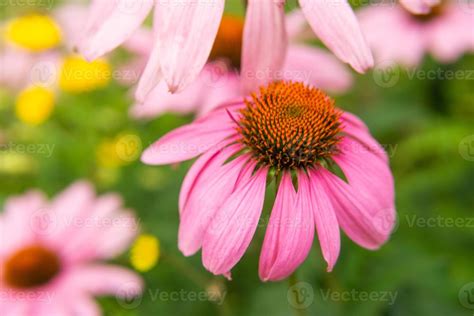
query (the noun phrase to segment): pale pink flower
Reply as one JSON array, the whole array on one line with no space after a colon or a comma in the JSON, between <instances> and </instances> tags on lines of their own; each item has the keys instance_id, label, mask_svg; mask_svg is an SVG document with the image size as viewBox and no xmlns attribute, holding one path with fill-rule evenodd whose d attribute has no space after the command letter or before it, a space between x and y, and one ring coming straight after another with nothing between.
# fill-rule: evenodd
<instances>
[{"instance_id":1,"label":"pale pink flower","mask_svg":"<svg viewBox=\"0 0 474 316\"><path fill-rule=\"evenodd\" d=\"M395 222L394 185L386 152L370 134L365 124L353 115L335 108L334 101L320 90L299 83L275 82L255 93L248 99L218 108L194 122L169 133L148 148L141 157L143 162L154 165L172 164L200 156L191 168L184 180L179 197L180 222L178 243L179 249L187 256L195 254L201 247L203 264L212 273L230 276L230 271L244 255L256 230L262 211L267 182L277 178L278 190L268 224L260 258L259 274L262 280L279 280L288 276L305 260L311 247L316 229L323 256L330 272L338 258L340 247L340 228L356 243L368 249L377 249L387 240ZM338 167L344 173L345 179L341 179Z\"/></svg>"},{"instance_id":2,"label":"pale pink flower","mask_svg":"<svg viewBox=\"0 0 474 316\"><path fill-rule=\"evenodd\" d=\"M183 113L197 112L201 115L213 109L217 106L231 99L244 97L246 93L242 83L243 79L239 73L241 64L241 35L243 28L243 20L230 16L224 16L211 54L211 58L197 78L189 87L178 93L171 93L164 82L159 83L147 97L143 103L138 102L132 107L131 114L136 118L152 118L166 112ZM313 34L306 34L309 27L299 9L287 16L287 26L290 44L282 67L276 74L278 79L292 80L305 82L324 90L337 93L347 92L352 83L352 76L348 69L331 54L323 50L310 45L306 45L303 40L315 39ZM141 30L126 42L125 46L129 51L138 56L120 70L123 73L137 74L142 72L143 62L150 54L152 33ZM257 80L269 76L263 71L256 74Z\"/></svg>"},{"instance_id":3,"label":"pale pink flower","mask_svg":"<svg viewBox=\"0 0 474 316\"><path fill-rule=\"evenodd\" d=\"M470 31L473 27L473 19L472 12L468 12L457 1L447 1L432 9L431 13L424 15L413 14L399 6L384 5L365 8L359 11L359 19L368 41L374 53L377 62L386 64L397 63L410 67L418 65L426 54L430 53L438 60L445 63L452 62L466 52L474 52L474 32Z\"/></svg>"},{"instance_id":4,"label":"pale pink flower","mask_svg":"<svg viewBox=\"0 0 474 316\"><path fill-rule=\"evenodd\" d=\"M207 62L224 10L225 0L208 0L204 1L188 0L120 0L116 1L100 0L93 0L89 17L83 37L78 46L81 52L89 59L94 59L112 50L124 42L138 29L153 8L154 10L154 40L152 52L138 86L136 94L139 101L143 101L150 91L164 78L171 92L179 92L197 78ZM244 50L243 54L242 67L245 78L249 80L247 88L255 88L255 84L274 79L272 75L279 70L285 58L286 50L286 30L284 20L284 0L249 0L247 9L243 43ZM303 12L317 36L342 60L349 63L359 72L363 72L373 64L372 57L363 37L352 9L346 0L298 0ZM264 70L271 76L257 82L252 74Z\"/></svg>"},{"instance_id":5,"label":"pale pink flower","mask_svg":"<svg viewBox=\"0 0 474 316\"><path fill-rule=\"evenodd\" d=\"M3 212L0 216L0 234L1 238L0 257L1 276L0 281L0 308L2 316L23 316L78 315L88 316L101 315L100 310L92 297L98 295L114 295L118 298L129 298L140 293L142 288L142 279L130 270L114 265L99 262L114 258L126 249L138 230L137 221L131 212L123 210L121 198L115 194L109 194L97 197L90 184L78 181L49 202L42 193L34 191L7 200Z\"/></svg>"}]
</instances>

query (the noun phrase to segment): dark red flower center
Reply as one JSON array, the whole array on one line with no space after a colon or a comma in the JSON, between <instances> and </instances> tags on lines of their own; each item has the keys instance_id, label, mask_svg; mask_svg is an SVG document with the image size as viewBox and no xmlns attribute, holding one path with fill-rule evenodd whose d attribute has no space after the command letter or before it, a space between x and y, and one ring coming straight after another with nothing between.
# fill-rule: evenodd
<instances>
[{"instance_id":1,"label":"dark red flower center","mask_svg":"<svg viewBox=\"0 0 474 316\"><path fill-rule=\"evenodd\" d=\"M241 61L242 39L244 24L243 18L225 15L222 19L214 44L209 59L212 61L221 59L225 59L232 66L237 69L240 69Z\"/></svg>"},{"instance_id":2,"label":"dark red flower center","mask_svg":"<svg viewBox=\"0 0 474 316\"><path fill-rule=\"evenodd\" d=\"M274 82L260 89L260 93L252 95L250 100L246 100L246 107L241 111L242 117L239 121L238 131L242 137L242 141L251 152L254 158L262 165L268 166L281 170L290 170L310 167L331 157L337 150L336 146L339 142L341 130L340 117L342 113L334 105L334 101L319 89L309 87L302 83L290 82Z\"/></svg>"},{"instance_id":3,"label":"dark red flower center","mask_svg":"<svg viewBox=\"0 0 474 316\"><path fill-rule=\"evenodd\" d=\"M54 252L47 248L39 245L33 245L21 249L8 258L5 264L3 273L6 284L14 288L25 289L41 286L46 284L50 281L60 272L61 266L60 259Z\"/></svg>"},{"instance_id":4,"label":"dark red flower center","mask_svg":"<svg viewBox=\"0 0 474 316\"><path fill-rule=\"evenodd\" d=\"M432 7L430 12L427 14L413 14L412 12L412 16L417 20L421 22L429 22L435 19L443 14L446 8L446 3L445 1L441 1L438 5Z\"/></svg>"}]
</instances>

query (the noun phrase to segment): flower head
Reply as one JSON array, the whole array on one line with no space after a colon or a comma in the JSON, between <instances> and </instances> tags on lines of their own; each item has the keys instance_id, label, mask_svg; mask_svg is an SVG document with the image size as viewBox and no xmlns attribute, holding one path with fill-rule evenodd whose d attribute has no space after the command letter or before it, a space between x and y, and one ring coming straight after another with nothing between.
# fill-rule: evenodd
<instances>
[{"instance_id":1,"label":"flower head","mask_svg":"<svg viewBox=\"0 0 474 316\"><path fill-rule=\"evenodd\" d=\"M96 197L90 185L84 182L79 182L72 185L49 203L40 192L30 192L22 196L8 199L5 205L5 210L0 216L0 233L3 237L0 252L0 266L1 270L0 289L1 294L0 309L8 315L31 315L39 311L49 315L77 314L92 315L100 315L99 308L91 297L97 295L122 295L133 288L138 295L143 281L134 273L118 266L100 263L100 260L113 258L125 250L137 232L137 224L134 216L123 210L119 196L112 194Z\"/></svg>"},{"instance_id":2,"label":"flower head","mask_svg":"<svg viewBox=\"0 0 474 316\"><path fill-rule=\"evenodd\" d=\"M230 271L241 258L249 245L261 215L267 182L275 179L278 189L262 249L259 273L262 280L277 280L287 277L304 261L311 247L316 228L323 255L328 264L328 270L332 269L338 257L340 244L339 227L358 244L369 249L376 249L386 241L393 227L395 216L393 179L388 164L388 158L385 152L369 133L367 128L358 118L335 107L334 101L322 91L301 83L280 81L263 87L244 101L231 103L216 109L189 125L180 128L164 136L145 151L141 159L146 163L158 165L178 162L200 156L188 173L182 185L179 204L180 211L179 248L186 255L192 255L202 248L203 265L212 272L230 277Z\"/></svg>"},{"instance_id":3,"label":"flower head","mask_svg":"<svg viewBox=\"0 0 474 316\"><path fill-rule=\"evenodd\" d=\"M400 6L383 5L365 8L359 11L359 18L362 29L366 31L367 40L373 51L377 62L389 66L395 63L410 67L417 66L422 60L426 53L430 53L439 61L445 63L453 62L466 52L474 52L474 33L465 31L472 28L472 15L466 10L462 8L462 4L452 0L439 1L426 12L421 13L417 11L413 13ZM388 38L387 34L392 34Z\"/></svg>"}]
</instances>

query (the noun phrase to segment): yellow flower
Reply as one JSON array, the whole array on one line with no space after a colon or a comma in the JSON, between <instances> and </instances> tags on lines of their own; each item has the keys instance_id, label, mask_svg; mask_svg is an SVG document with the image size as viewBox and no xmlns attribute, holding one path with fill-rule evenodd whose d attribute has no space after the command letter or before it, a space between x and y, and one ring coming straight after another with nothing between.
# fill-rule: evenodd
<instances>
[{"instance_id":1,"label":"yellow flower","mask_svg":"<svg viewBox=\"0 0 474 316\"><path fill-rule=\"evenodd\" d=\"M111 81L111 69L109 63L102 59L91 62L89 62L79 56L74 56L76 55L65 58L60 74L59 83L60 88L65 91L75 93L86 92L98 89L106 86Z\"/></svg>"},{"instance_id":2,"label":"yellow flower","mask_svg":"<svg viewBox=\"0 0 474 316\"><path fill-rule=\"evenodd\" d=\"M139 157L141 151L142 145L140 138L133 134L121 134L114 138L102 141L99 145L96 152L96 157L99 165L103 167L114 168L120 167L131 163Z\"/></svg>"},{"instance_id":3,"label":"yellow flower","mask_svg":"<svg viewBox=\"0 0 474 316\"><path fill-rule=\"evenodd\" d=\"M143 234L137 238L132 247L130 260L133 267L137 270L143 272L149 271L151 269L156 265L159 259L160 255L160 247L159 240L155 237L151 235Z\"/></svg>"},{"instance_id":4,"label":"yellow flower","mask_svg":"<svg viewBox=\"0 0 474 316\"><path fill-rule=\"evenodd\" d=\"M5 34L7 40L25 49L35 52L39 52L50 49L57 46L61 41L61 30L54 20L48 16L36 14L30 14L15 19L8 23Z\"/></svg>"},{"instance_id":5,"label":"yellow flower","mask_svg":"<svg viewBox=\"0 0 474 316\"><path fill-rule=\"evenodd\" d=\"M39 125L49 118L54 108L55 97L53 92L45 87L37 86L31 86L22 91L18 96L16 102L16 116L24 123L32 125Z\"/></svg>"}]
</instances>

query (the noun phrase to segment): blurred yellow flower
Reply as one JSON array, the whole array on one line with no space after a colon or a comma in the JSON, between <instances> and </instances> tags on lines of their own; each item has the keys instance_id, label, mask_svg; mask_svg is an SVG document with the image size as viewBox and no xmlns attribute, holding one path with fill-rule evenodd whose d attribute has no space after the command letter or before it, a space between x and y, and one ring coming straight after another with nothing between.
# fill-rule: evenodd
<instances>
[{"instance_id":1,"label":"blurred yellow flower","mask_svg":"<svg viewBox=\"0 0 474 316\"><path fill-rule=\"evenodd\" d=\"M53 92L45 87L37 86L31 86L22 91L18 96L16 102L16 116L23 122L32 125L39 125L49 118L54 108L55 97Z\"/></svg>"},{"instance_id":2,"label":"blurred yellow flower","mask_svg":"<svg viewBox=\"0 0 474 316\"><path fill-rule=\"evenodd\" d=\"M102 59L91 62L86 61L85 59L79 56L74 55L65 58L60 74L59 85L63 91L75 93L86 92L98 89L107 86L111 79L111 68L108 62Z\"/></svg>"},{"instance_id":3,"label":"blurred yellow flower","mask_svg":"<svg viewBox=\"0 0 474 316\"><path fill-rule=\"evenodd\" d=\"M96 152L96 157L99 165L103 167L114 168L120 167L128 164L136 160L139 156L141 152L142 146L140 138L133 134L121 134L114 138L102 141L99 145Z\"/></svg>"},{"instance_id":4,"label":"blurred yellow flower","mask_svg":"<svg viewBox=\"0 0 474 316\"><path fill-rule=\"evenodd\" d=\"M151 269L156 265L159 259L160 255L160 245L158 239L152 235L146 234L142 234L137 238L132 247L130 260L133 267L137 270L143 272L149 271Z\"/></svg>"},{"instance_id":5,"label":"blurred yellow flower","mask_svg":"<svg viewBox=\"0 0 474 316\"><path fill-rule=\"evenodd\" d=\"M50 49L57 46L61 41L61 30L54 20L48 16L36 14L30 14L15 19L11 21L8 24L6 28L5 36L7 40L25 49L35 52L39 52Z\"/></svg>"}]
</instances>

